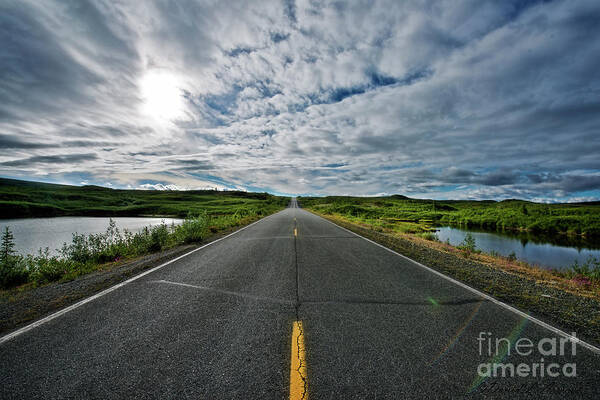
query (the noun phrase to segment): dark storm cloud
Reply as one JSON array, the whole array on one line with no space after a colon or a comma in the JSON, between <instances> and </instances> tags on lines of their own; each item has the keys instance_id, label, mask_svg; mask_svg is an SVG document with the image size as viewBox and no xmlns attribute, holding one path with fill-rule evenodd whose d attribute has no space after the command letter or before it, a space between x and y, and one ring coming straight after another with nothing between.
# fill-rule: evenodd
<instances>
[{"instance_id":1,"label":"dark storm cloud","mask_svg":"<svg viewBox=\"0 0 600 400\"><path fill-rule=\"evenodd\" d=\"M543 174L539 175L528 175L527 178L533 183L542 186L563 191L567 193L581 192L585 191L596 190L600 187L600 175L593 175L591 176L571 174L565 174L561 175L555 174Z\"/></svg>"}]
</instances>

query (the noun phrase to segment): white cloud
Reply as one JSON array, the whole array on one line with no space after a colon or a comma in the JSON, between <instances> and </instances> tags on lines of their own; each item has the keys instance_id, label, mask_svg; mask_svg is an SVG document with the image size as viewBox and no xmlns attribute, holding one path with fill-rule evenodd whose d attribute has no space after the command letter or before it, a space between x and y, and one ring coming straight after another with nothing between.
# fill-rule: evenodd
<instances>
[{"instance_id":1,"label":"white cloud","mask_svg":"<svg viewBox=\"0 0 600 400\"><path fill-rule=\"evenodd\" d=\"M78 2L77 7L65 2L11 2L2 16L0 63L0 141L10 151L0 156L0 173L9 176L46 177L147 188L255 188L287 193L350 194L404 193L424 197L480 198L485 197L567 198L599 188L598 169L600 114L599 31L595 28L600 6L594 1L513 2L479 1L371 2L329 3L298 1L291 9L283 2L189 2ZM157 70L164 79L149 79Z\"/></svg>"}]
</instances>

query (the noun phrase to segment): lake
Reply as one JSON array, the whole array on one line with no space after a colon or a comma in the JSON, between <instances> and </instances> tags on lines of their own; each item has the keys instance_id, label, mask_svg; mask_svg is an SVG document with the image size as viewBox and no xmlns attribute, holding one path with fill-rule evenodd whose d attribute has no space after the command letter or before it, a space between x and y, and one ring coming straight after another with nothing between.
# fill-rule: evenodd
<instances>
[{"instance_id":1,"label":"lake","mask_svg":"<svg viewBox=\"0 0 600 400\"><path fill-rule=\"evenodd\" d=\"M15 250L22 254L36 254L39 248L49 247L51 254L58 254L57 249L62 248L63 243L70 243L74 232L81 234L95 234L105 232L109 222L109 217L54 217L52 218L25 218L0 220L0 229L4 232L5 226L9 226L14 235L15 243ZM182 222L182 219L146 217L112 217L120 230L127 229L133 232L139 231L146 226L159 224L163 221L167 224Z\"/></svg>"},{"instance_id":2,"label":"lake","mask_svg":"<svg viewBox=\"0 0 600 400\"><path fill-rule=\"evenodd\" d=\"M556 235L550 237L528 233L508 232L493 232L481 230L452 227L438 227L436 234L439 240L443 242L449 240L452 245L459 245L464 239L466 234L470 232L476 241L476 247L486 253L496 251L502 255L507 256L514 252L517 258L526 262L548 268L563 269L570 267L576 259L580 263L587 260L590 255L600 259L600 243L581 238Z\"/></svg>"}]
</instances>

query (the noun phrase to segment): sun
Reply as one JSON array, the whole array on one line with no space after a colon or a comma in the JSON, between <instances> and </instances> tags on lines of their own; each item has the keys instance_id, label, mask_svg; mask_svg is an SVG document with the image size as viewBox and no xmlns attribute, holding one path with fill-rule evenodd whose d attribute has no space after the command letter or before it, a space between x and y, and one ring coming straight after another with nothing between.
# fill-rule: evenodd
<instances>
[{"instance_id":1,"label":"sun","mask_svg":"<svg viewBox=\"0 0 600 400\"><path fill-rule=\"evenodd\" d=\"M160 121L171 121L181 119L185 114L185 103L184 101L181 81L175 75L165 71L157 70L146 72L140 82L140 87L142 99L141 111L145 115L156 119Z\"/></svg>"}]
</instances>

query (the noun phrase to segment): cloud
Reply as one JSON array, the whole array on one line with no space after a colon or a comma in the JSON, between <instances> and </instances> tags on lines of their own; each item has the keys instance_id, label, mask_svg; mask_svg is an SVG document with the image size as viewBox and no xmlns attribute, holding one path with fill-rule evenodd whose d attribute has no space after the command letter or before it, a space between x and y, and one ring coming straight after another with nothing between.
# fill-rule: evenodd
<instances>
[{"instance_id":1,"label":"cloud","mask_svg":"<svg viewBox=\"0 0 600 400\"><path fill-rule=\"evenodd\" d=\"M79 163L84 161L95 160L98 158L96 154L90 153L88 154L73 154L59 155L37 156L9 161L1 162L0 165L11 167L18 167L31 166L37 164L64 164Z\"/></svg>"},{"instance_id":2,"label":"cloud","mask_svg":"<svg viewBox=\"0 0 600 400\"><path fill-rule=\"evenodd\" d=\"M593 197L599 189L600 72L600 33L595 27L600 17L600 5L594 1L388 1L320 2L291 0L253 3L238 1L219 3L192 0L177 2L8 1L0 14L0 147L11 150L0 156L0 175L100 183L146 188L191 188L210 187L265 190L281 193L358 194L403 193L419 197L564 199Z\"/></svg>"},{"instance_id":3,"label":"cloud","mask_svg":"<svg viewBox=\"0 0 600 400\"><path fill-rule=\"evenodd\" d=\"M47 144L31 142L24 141L17 137L9 135L0 135L0 147L4 149L40 149L42 148L55 147L51 144Z\"/></svg>"}]
</instances>

